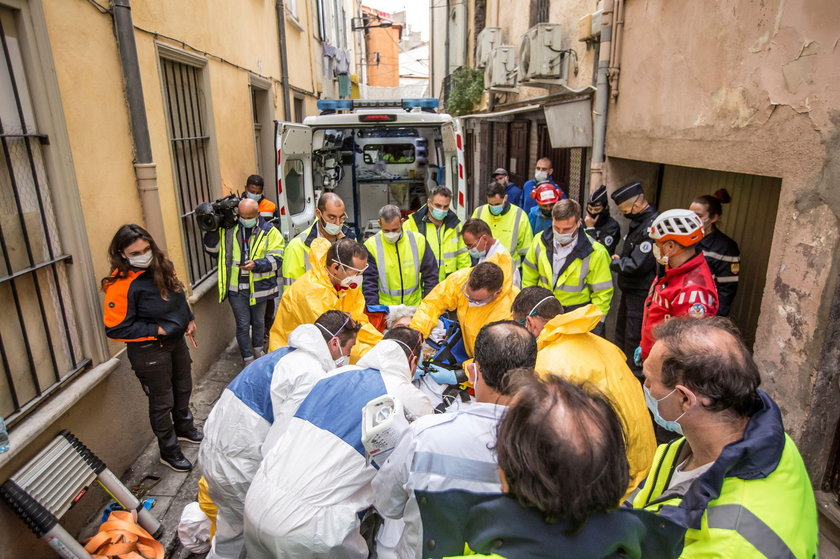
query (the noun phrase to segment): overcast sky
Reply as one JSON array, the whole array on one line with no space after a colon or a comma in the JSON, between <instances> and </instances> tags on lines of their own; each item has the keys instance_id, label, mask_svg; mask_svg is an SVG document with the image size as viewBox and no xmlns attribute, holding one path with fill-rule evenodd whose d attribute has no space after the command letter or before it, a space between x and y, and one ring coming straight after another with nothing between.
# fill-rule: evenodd
<instances>
[{"instance_id":1,"label":"overcast sky","mask_svg":"<svg viewBox=\"0 0 840 559\"><path fill-rule=\"evenodd\" d=\"M364 0L363 4L384 12L393 13L405 10L407 11L407 20L411 29L416 31L420 31L424 40L428 40L429 22L429 0L411 0L407 2L404 0Z\"/></svg>"}]
</instances>

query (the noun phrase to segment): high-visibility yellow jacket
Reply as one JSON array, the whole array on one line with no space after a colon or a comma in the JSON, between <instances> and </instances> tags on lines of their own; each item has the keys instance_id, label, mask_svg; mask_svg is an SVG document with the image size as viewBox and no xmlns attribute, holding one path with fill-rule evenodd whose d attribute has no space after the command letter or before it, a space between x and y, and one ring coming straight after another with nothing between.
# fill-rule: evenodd
<instances>
[{"instance_id":1,"label":"high-visibility yellow jacket","mask_svg":"<svg viewBox=\"0 0 840 559\"><path fill-rule=\"evenodd\" d=\"M428 296L424 298L410 323L410 327L419 330L426 338L437 324L439 317L448 310L456 310L463 337L465 349L469 356L473 356L475 339L482 326L491 322L511 318L511 305L519 291L513 284L511 258L509 254L497 253L488 258L487 262L493 262L502 269L504 276L502 290L496 299L483 306L471 306L463 292L464 287L473 268L459 270L437 285Z\"/></svg>"},{"instance_id":2,"label":"high-visibility yellow jacket","mask_svg":"<svg viewBox=\"0 0 840 559\"><path fill-rule=\"evenodd\" d=\"M682 558L734 557L739 559L782 558L811 559L817 557L819 537L816 505L811 483L802 458L790 437L785 433L778 407L764 392L758 391L765 407L750 417L742 439L726 446L710 468L697 478L669 487L676 466L685 460L690 451L685 437L658 447L649 475L633 501L633 506L657 513L688 527Z\"/></svg>"},{"instance_id":3,"label":"high-visibility yellow jacket","mask_svg":"<svg viewBox=\"0 0 840 559\"><path fill-rule=\"evenodd\" d=\"M403 230L401 237L396 243L387 242L381 231L366 240L364 244L370 255L367 268L364 273L363 291L367 305L406 305L415 306L419 304L423 296L429 293L438 282L438 272L437 265L424 237L415 231Z\"/></svg>"},{"instance_id":4,"label":"high-visibility yellow jacket","mask_svg":"<svg viewBox=\"0 0 840 559\"><path fill-rule=\"evenodd\" d=\"M656 444L652 422L646 405L642 387L627 365L625 356L618 346L590 332L602 320L602 313L595 305L588 304L573 311L558 315L547 323L537 339L537 354L536 369L540 375L556 375L576 384L588 383L603 393L614 406L624 425L627 444L627 455L630 466L630 483L626 497L640 484L647 474L656 449Z\"/></svg>"},{"instance_id":5,"label":"high-visibility yellow jacket","mask_svg":"<svg viewBox=\"0 0 840 559\"><path fill-rule=\"evenodd\" d=\"M317 220L314 223L293 238L289 243L285 251L282 269L282 275L288 284L302 276L305 272L309 270L309 258L310 246L313 240L318 237L319 233ZM342 226L342 233L344 237L354 238L353 232L346 226Z\"/></svg>"},{"instance_id":6,"label":"high-visibility yellow jacket","mask_svg":"<svg viewBox=\"0 0 840 559\"><path fill-rule=\"evenodd\" d=\"M612 277L610 269L610 256L605 247L584 233L583 227L579 229L574 247L557 274L553 272L554 243L553 238L553 228L548 228L541 234L534 238L523 263L522 280L522 288L536 285L547 288L553 292L563 306L574 308L591 302L597 306L605 317L609 311L613 294Z\"/></svg>"},{"instance_id":7,"label":"high-visibility yellow jacket","mask_svg":"<svg viewBox=\"0 0 840 559\"><path fill-rule=\"evenodd\" d=\"M253 260L255 265L248 275L249 281L248 288L251 306L272 297L278 292L277 273L281 266L284 253L285 241L280 231L260 217L257 224L252 230L250 238L244 239L241 224L237 223L233 228L227 229L221 228L215 231L205 233L204 238L205 251L218 260L218 282L219 302L223 301L229 291L244 291L240 285L240 263L245 260ZM247 255L242 255L242 250L247 243Z\"/></svg>"},{"instance_id":8,"label":"high-visibility yellow jacket","mask_svg":"<svg viewBox=\"0 0 840 559\"><path fill-rule=\"evenodd\" d=\"M479 206L472 214L472 218L482 219L489 225L494 238L498 239L511 253L515 267L519 267L531 244L533 235L527 215L521 208L506 202L501 214L497 216L492 215L487 204Z\"/></svg>"},{"instance_id":9,"label":"high-visibility yellow jacket","mask_svg":"<svg viewBox=\"0 0 840 559\"><path fill-rule=\"evenodd\" d=\"M429 210L427 206L423 206L407 218L403 225L404 230L412 230L424 235L437 261L439 272L439 281L443 281L448 276L457 270L471 267L472 263L468 252L460 234L460 224L457 216L451 209L439 227L429 220Z\"/></svg>"},{"instance_id":10,"label":"high-visibility yellow jacket","mask_svg":"<svg viewBox=\"0 0 840 559\"><path fill-rule=\"evenodd\" d=\"M288 345L288 335L300 324L312 324L320 315L329 310L337 310L350 313L353 320L362 323L362 328L358 334L357 341L351 352L351 362L354 363L374 345L382 339L382 334L372 326L364 313L365 303L361 288L337 291L328 275L326 267L326 255L330 245L329 241L320 237L312 241L310 249L310 263L311 269L285 290L279 304L275 320L270 332L269 351Z\"/></svg>"}]
</instances>

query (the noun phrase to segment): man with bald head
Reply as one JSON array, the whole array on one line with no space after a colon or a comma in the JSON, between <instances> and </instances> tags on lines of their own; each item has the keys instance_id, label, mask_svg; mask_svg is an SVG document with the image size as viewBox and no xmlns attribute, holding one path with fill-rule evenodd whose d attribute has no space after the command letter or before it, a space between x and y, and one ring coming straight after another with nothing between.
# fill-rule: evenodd
<instances>
[{"instance_id":1,"label":"man with bald head","mask_svg":"<svg viewBox=\"0 0 840 559\"><path fill-rule=\"evenodd\" d=\"M217 272L220 303L227 298L232 308L236 323L236 336L242 358L246 365L261 355L265 331L266 302L278 293L277 272L282 264L285 242L281 232L261 217L258 201L245 197L238 205L239 220L232 228L206 232L203 241L206 252L218 260Z\"/></svg>"},{"instance_id":2,"label":"man with bald head","mask_svg":"<svg viewBox=\"0 0 840 559\"><path fill-rule=\"evenodd\" d=\"M355 238L351 229L345 225L347 218L344 201L336 193L328 192L321 195L318 200L315 214L317 218L316 222L293 238L286 249L281 273L288 283L301 277L309 268L309 252L312 241L316 238L324 238L332 243L341 238Z\"/></svg>"}]
</instances>

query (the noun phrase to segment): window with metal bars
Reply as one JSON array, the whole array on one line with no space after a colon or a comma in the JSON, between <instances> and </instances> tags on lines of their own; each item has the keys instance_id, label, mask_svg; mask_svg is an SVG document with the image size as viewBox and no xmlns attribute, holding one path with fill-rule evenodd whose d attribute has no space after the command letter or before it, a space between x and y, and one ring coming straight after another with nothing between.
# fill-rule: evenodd
<instances>
[{"instance_id":1,"label":"window with metal bars","mask_svg":"<svg viewBox=\"0 0 840 559\"><path fill-rule=\"evenodd\" d=\"M63 248L54 210L46 162L49 156L49 137L40 132L27 76L28 71L22 51L26 47L19 38L14 12L0 7L0 163L0 310L0 415L13 425L57 389L92 363L85 357L77 327L66 267L72 262L72 257ZM54 185L61 188L61 177L52 177Z\"/></svg>"},{"instance_id":2,"label":"window with metal bars","mask_svg":"<svg viewBox=\"0 0 840 559\"><path fill-rule=\"evenodd\" d=\"M211 202L215 199L208 162L209 136L202 82L202 69L166 58L161 58L161 65L172 159L178 194L179 210L188 268L190 286L195 286L216 272L215 262L203 251L201 232L194 215L194 209L200 202Z\"/></svg>"}]
</instances>

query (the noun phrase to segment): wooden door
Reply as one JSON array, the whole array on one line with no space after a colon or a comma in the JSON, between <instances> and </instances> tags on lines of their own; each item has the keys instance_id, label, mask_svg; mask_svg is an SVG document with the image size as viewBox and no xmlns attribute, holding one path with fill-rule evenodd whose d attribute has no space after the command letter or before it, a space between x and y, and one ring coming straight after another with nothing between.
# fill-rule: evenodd
<instances>
[{"instance_id":1,"label":"wooden door","mask_svg":"<svg viewBox=\"0 0 840 559\"><path fill-rule=\"evenodd\" d=\"M526 120L518 120L510 123L508 163L506 167L509 173L510 179L513 183L522 186L530 177L530 171L528 167L529 153L529 143L530 121Z\"/></svg>"}]
</instances>

